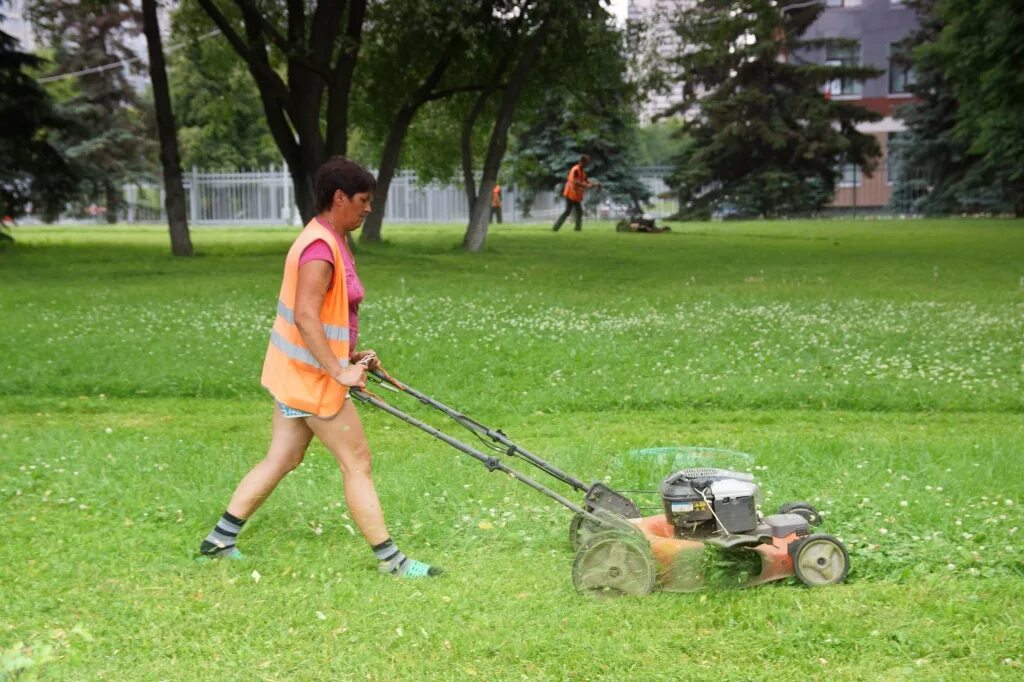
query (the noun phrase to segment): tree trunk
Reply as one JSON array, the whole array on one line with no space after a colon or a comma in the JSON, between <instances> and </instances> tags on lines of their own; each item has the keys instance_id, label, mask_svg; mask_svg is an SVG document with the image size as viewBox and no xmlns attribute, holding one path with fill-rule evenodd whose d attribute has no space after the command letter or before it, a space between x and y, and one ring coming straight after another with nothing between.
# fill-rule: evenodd
<instances>
[{"instance_id":1,"label":"tree trunk","mask_svg":"<svg viewBox=\"0 0 1024 682\"><path fill-rule=\"evenodd\" d=\"M397 168L405 137L418 110L434 96L435 91L448 67L457 53L466 47L461 38L454 38L448 45L429 73L399 110L392 122L385 143L379 168L373 204L374 210L367 219L361 231L360 242L368 243L381 241L381 231L390 185Z\"/></svg>"},{"instance_id":2,"label":"tree trunk","mask_svg":"<svg viewBox=\"0 0 1024 682\"><path fill-rule=\"evenodd\" d=\"M503 94L490 139L479 190L472 205L469 220L462 247L469 252L476 252L482 249L488 231L491 192L494 186L507 146L508 134L514 115L516 106L548 35L549 21L545 19L528 41L511 75Z\"/></svg>"},{"instance_id":3,"label":"tree trunk","mask_svg":"<svg viewBox=\"0 0 1024 682\"><path fill-rule=\"evenodd\" d=\"M110 180L105 178L103 181L104 199L106 208L105 219L108 224L113 224L117 222L117 212L120 206L120 196L118 190Z\"/></svg>"},{"instance_id":4,"label":"tree trunk","mask_svg":"<svg viewBox=\"0 0 1024 682\"><path fill-rule=\"evenodd\" d=\"M492 85L479 94L463 122L460 143L464 188L467 199L467 205L471 212L476 199L476 186L473 171L472 138L473 129L486 102L496 88Z\"/></svg>"},{"instance_id":5,"label":"tree trunk","mask_svg":"<svg viewBox=\"0 0 1024 682\"><path fill-rule=\"evenodd\" d=\"M293 193L303 227L315 217L315 205L313 183L313 179L320 162L303 165L301 159L294 163L289 163L289 172L293 185Z\"/></svg>"},{"instance_id":6,"label":"tree trunk","mask_svg":"<svg viewBox=\"0 0 1024 682\"><path fill-rule=\"evenodd\" d=\"M472 133L478 119L487 101L498 88L501 80L509 61L509 55L507 51L501 58L489 83L476 99L463 122L460 143L462 167L465 192L467 197L467 205L471 213L477 197L475 180L473 172Z\"/></svg>"},{"instance_id":7,"label":"tree trunk","mask_svg":"<svg viewBox=\"0 0 1024 682\"><path fill-rule=\"evenodd\" d=\"M373 199L373 210L364 222L359 241L363 243L380 243L383 220L390 186L397 168L404 139L413 119L416 110L420 106L412 107L407 105L403 106L391 124L383 150L378 170L376 186Z\"/></svg>"},{"instance_id":8,"label":"tree trunk","mask_svg":"<svg viewBox=\"0 0 1024 682\"><path fill-rule=\"evenodd\" d=\"M192 256L193 252L188 225L177 137L171 102L157 14L156 0L142 0L143 24L148 47L149 65L160 144L160 156L166 193L165 206L168 217L172 254L176 256Z\"/></svg>"}]
</instances>

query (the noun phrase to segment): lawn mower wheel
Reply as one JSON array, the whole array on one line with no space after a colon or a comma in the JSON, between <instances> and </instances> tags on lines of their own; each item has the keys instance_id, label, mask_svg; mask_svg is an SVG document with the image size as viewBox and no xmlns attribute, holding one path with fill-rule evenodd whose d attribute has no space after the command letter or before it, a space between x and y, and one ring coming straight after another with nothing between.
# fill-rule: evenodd
<instances>
[{"instance_id":1,"label":"lawn mower wheel","mask_svg":"<svg viewBox=\"0 0 1024 682\"><path fill-rule=\"evenodd\" d=\"M833 536L825 534L812 534L793 544L791 549L795 574L806 586L815 587L835 584L844 581L849 570L849 556L842 542Z\"/></svg>"},{"instance_id":2,"label":"lawn mower wheel","mask_svg":"<svg viewBox=\"0 0 1024 682\"><path fill-rule=\"evenodd\" d=\"M649 594L653 591L657 572L656 564L651 552L649 543L642 537L617 531L605 531L591 536L578 552L573 565L572 575L575 588L582 594L600 598L624 596L640 596Z\"/></svg>"},{"instance_id":3,"label":"lawn mower wheel","mask_svg":"<svg viewBox=\"0 0 1024 682\"><path fill-rule=\"evenodd\" d=\"M781 505L778 512L779 514L792 513L800 515L812 526L819 526L822 520L820 514L814 506L806 502L800 501L795 501Z\"/></svg>"}]
</instances>

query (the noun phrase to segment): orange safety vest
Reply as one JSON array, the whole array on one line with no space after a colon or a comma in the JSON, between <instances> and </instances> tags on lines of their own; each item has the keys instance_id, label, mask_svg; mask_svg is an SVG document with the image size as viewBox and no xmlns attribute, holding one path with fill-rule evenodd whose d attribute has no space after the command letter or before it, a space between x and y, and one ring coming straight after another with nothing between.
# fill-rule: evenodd
<instances>
[{"instance_id":1,"label":"orange safety vest","mask_svg":"<svg viewBox=\"0 0 1024 682\"><path fill-rule=\"evenodd\" d=\"M495 184L492 190L492 207L497 208L502 206L501 197L501 188L499 184Z\"/></svg>"},{"instance_id":2,"label":"orange safety vest","mask_svg":"<svg viewBox=\"0 0 1024 682\"><path fill-rule=\"evenodd\" d=\"M582 202L584 194L584 187L577 188L575 183L585 183L587 179L586 175L582 167L578 163L571 168L569 172L566 184L562 194L568 199L575 202Z\"/></svg>"},{"instance_id":3,"label":"orange safety vest","mask_svg":"<svg viewBox=\"0 0 1024 682\"><path fill-rule=\"evenodd\" d=\"M315 217L305 227L292 245L286 258L283 279L277 304L277 312L262 372L261 383L279 401L287 406L323 417L333 416L341 410L348 388L341 385L322 369L319 363L306 346L296 325L294 315L300 258L305 248L317 240L324 240L331 249L334 259L333 281L320 310L320 319L331 350L342 366L349 365L349 307L346 287L344 262L336 238Z\"/></svg>"}]
</instances>

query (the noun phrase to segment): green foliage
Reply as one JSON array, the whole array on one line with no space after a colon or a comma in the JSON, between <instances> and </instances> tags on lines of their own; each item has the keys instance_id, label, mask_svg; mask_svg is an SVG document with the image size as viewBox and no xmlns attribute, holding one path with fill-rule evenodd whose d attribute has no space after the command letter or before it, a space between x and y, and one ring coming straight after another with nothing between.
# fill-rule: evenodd
<instances>
[{"instance_id":1,"label":"green foliage","mask_svg":"<svg viewBox=\"0 0 1024 682\"><path fill-rule=\"evenodd\" d=\"M685 122L681 134L689 139L678 159L675 178L686 206L684 212L703 217L725 202L755 215L772 216L803 213L818 209L833 196L841 162L854 163L868 171L873 170L880 149L872 136L856 131L856 124L881 118L852 102L830 100L822 96L822 86L833 79L857 79L877 75L877 69L853 66L826 66L799 59L780 59L780 55L793 55L843 40L805 41L801 37L825 7L821 4L810 4L782 13L773 0L750 0L738 3L727 0L710 0L676 14L676 30L686 48L674 60L680 78L685 84L685 100L665 113L671 114L694 110L694 116Z\"/></svg>"},{"instance_id":2,"label":"green foliage","mask_svg":"<svg viewBox=\"0 0 1024 682\"><path fill-rule=\"evenodd\" d=\"M51 91L59 100L59 112L66 118L74 120L76 125L53 138L53 143L70 162L80 179L76 189L76 209L82 212L89 203L105 207L107 219L113 223L121 203L120 185L143 178L151 178L158 173L156 133L151 103L141 98L125 71L132 69L140 75L140 66L136 63L123 69L109 69L80 75L70 84L62 83ZM52 51L56 73L70 73L135 57L127 44L129 39L140 34L140 20L137 8L130 2L113 2L90 0L86 2L61 1L33 4L29 12L35 29Z\"/></svg>"},{"instance_id":3,"label":"green foliage","mask_svg":"<svg viewBox=\"0 0 1024 682\"><path fill-rule=\"evenodd\" d=\"M930 191L920 203L919 209L929 213L1011 211L1024 216L1024 91L1024 58L1018 48L1018 36L1024 25L1019 12L1002 2L959 2L955 0L919 0L914 3L922 27L908 41L914 49L917 80L913 90L918 100L903 110L910 133L900 150L907 175L895 189L894 198L916 191L915 183L926 183Z\"/></svg>"},{"instance_id":4,"label":"green foliage","mask_svg":"<svg viewBox=\"0 0 1024 682\"><path fill-rule=\"evenodd\" d=\"M179 3L172 13L171 43L187 42L187 46L168 54L168 72L176 121L178 125L182 167L187 169L193 166L209 171L230 171L246 169L262 169L281 162L281 155L274 144L267 127L259 93L243 61L222 36L200 39L212 29L209 19L194 0Z\"/></svg>"},{"instance_id":5,"label":"green foliage","mask_svg":"<svg viewBox=\"0 0 1024 682\"><path fill-rule=\"evenodd\" d=\"M406 552L449 569L439 581L413 584L379 577L364 541L352 532L336 464L319 443L246 526L240 539L247 561L197 566L190 557L223 509L236 482L268 446L269 399L258 385L283 259L295 230L197 228L192 233L200 257L184 260L167 255L165 228L22 229L23 247L1 255L0 475L3 654L51 646L55 658L39 669L42 679L349 679L504 680L659 680L693 675L718 679L913 679L1014 678L1024 660L1021 447L1024 231L1017 221L932 221L679 224L664 235L617 234L608 222L580 234L551 233L547 226L496 228L483 255L459 252L462 227L393 227L388 244L361 250L357 261L368 291L359 334L399 378L503 432L569 473L625 488L640 482L618 463L637 448L698 444L753 454L766 512L789 500L806 499L824 513L822 531L839 536L850 550L852 573L844 585L810 590L793 580L761 587L599 602L579 597L572 588L567 510L386 415L361 408L374 454L375 478L394 537ZM379 390L388 401L433 422L434 414L402 396ZM456 436L468 435L443 418L435 424Z\"/></svg>"},{"instance_id":6,"label":"green foliage","mask_svg":"<svg viewBox=\"0 0 1024 682\"><path fill-rule=\"evenodd\" d=\"M1020 48L1020 36L1024 29L1024 15L1009 4L992 0L969 2L962 0L940 0L937 10L945 23L937 48L937 56L944 64L954 92L960 104L958 115L958 133L970 141L970 153L981 156L987 165L1003 169L1003 179L1024 210L1024 148L1024 53Z\"/></svg>"},{"instance_id":7,"label":"green foliage","mask_svg":"<svg viewBox=\"0 0 1024 682\"><path fill-rule=\"evenodd\" d=\"M495 52L508 45L501 29L507 5L503 2L491 3L497 9L481 17L485 4L460 0L436 5L413 1L378 3L371 6L368 20L374 28L366 34L361 50L361 67L353 104L353 123L360 133L354 156L375 167L381 160L388 135L394 134L396 121L405 117L428 76L441 63L447 64L440 80L416 107L403 140L399 164L401 168L414 170L421 181L450 181L457 176L460 163L459 141L463 118L475 93L490 74L485 74ZM475 141L482 144L485 138L481 134Z\"/></svg>"},{"instance_id":8,"label":"green foliage","mask_svg":"<svg viewBox=\"0 0 1024 682\"><path fill-rule=\"evenodd\" d=\"M70 122L58 114L52 100L27 70L43 65L43 59L18 51L16 40L0 30L0 120L5 121L0 136L0 156L4 161L0 168L0 216L16 218L24 214L31 204L35 211L46 217L55 217L71 194L70 189L76 179L66 160L54 144L54 137L71 126ZM0 227L0 242L11 239Z\"/></svg>"},{"instance_id":9,"label":"green foliage","mask_svg":"<svg viewBox=\"0 0 1024 682\"><path fill-rule=\"evenodd\" d=\"M636 135L637 146L636 163L641 166L651 166L668 165L682 153L682 149L685 143L679 134L682 123L676 119L669 119L660 121L638 128Z\"/></svg>"},{"instance_id":10,"label":"green foliage","mask_svg":"<svg viewBox=\"0 0 1024 682\"><path fill-rule=\"evenodd\" d=\"M414 170L421 182L437 181L462 183L460 150L457 142L462 134L463 119L472 105L474 94L470 93L430 102L421 109L409 130L402 154L401 168ZM490 131L480 124L474 128L471 134L471 147L476 150L486 149ZM483 116L493 118L495 108L493 100L490 106L485 107Z\"/></svg>"}]
</instances>

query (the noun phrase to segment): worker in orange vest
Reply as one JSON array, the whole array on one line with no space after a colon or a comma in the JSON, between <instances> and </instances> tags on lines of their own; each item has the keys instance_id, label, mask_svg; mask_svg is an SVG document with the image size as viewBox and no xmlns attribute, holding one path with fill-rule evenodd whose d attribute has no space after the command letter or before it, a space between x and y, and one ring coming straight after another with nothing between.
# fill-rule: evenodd
<instances>
[{"instance_id":1,"label":"worker in orange vest","mask_svg":"<svg viewBox=\"0 0 1024 682\"><path fill-rule=\"evenodd\" d=\"M200 546L200 559L242 558L235 541L244 524L274 490L284 476L300 464L314 435L328 448L342 471L346 504L354 522L374 553L380 573L419 578L439 573L436 567L405 557L390 537L371 473L371 454L358 412L347 392L353 387L364 388L366 371L381 368L374 350L357 351L358 308L365 294L345 238L360 227L370 211L376 180L367 170L343 157L335 156L323 164L314 175L314 189L317 214L302 230L288 252L271 336L260 381L274 398L271 442L266 456L241 479L221 519Z\"/></svg>"},{"instance_id":2,"label":"worker in orange vest","mask_svg":"<svg viewBox=\"0 0 1024 682\"><path fill-rule=\"evenodd\" d=\"M566 208L556 221L552 229L557 232L571 212L575 212L575 231L582 230L582 205L585 189L599 184L588 180L585 170L590 160L588 154L581 154L578 163L570 169L562 194L566 200Z\"/></svg>"},{"instance_id":3,"label":"worker in orange vest","mask_svg":"<svg viewBox=\"0 0 1024 682\"><path fill-rule=\"evenodd\" d=\"M496 181L491 194L491 200L490 221L492 222L496 219L497 224L502 224L502 189L499 183Z\"/></svg>"}]
</instances>

